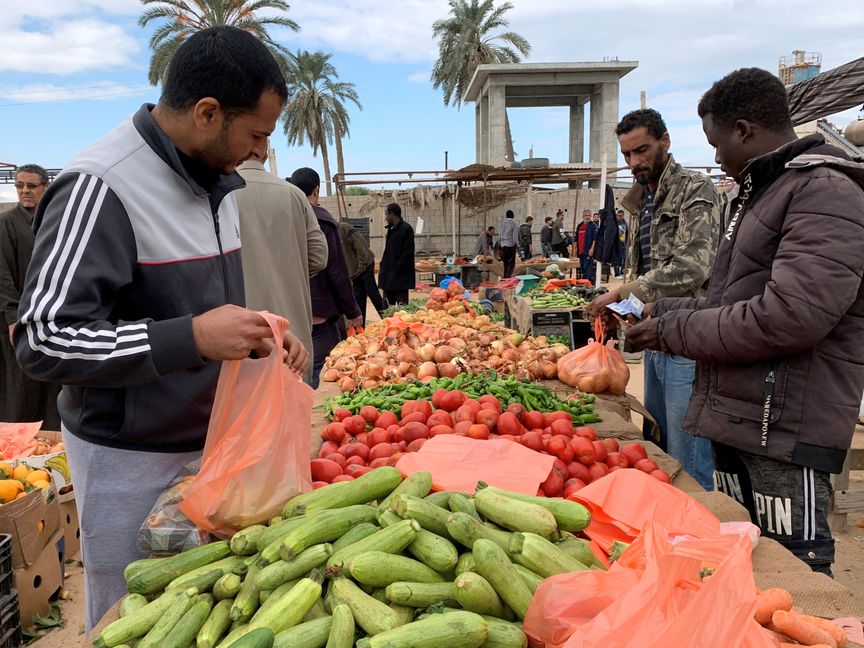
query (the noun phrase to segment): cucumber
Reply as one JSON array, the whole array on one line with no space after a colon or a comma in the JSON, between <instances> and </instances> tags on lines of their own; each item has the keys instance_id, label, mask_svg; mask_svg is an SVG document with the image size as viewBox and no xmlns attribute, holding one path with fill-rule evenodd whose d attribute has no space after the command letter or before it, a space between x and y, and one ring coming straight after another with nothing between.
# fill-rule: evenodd
<instances>
[{"instance_id":1,"label":"cucumber","mask_svg":"<svg viewBox=\"0 0 864 648\"><path fill-rule=\"evenodd\" d=\"M450 603L455 603L455 597L454 586L452 582L436 583L394 582L385 588L385 594L388 600L397 605L424 608L441 602Z\"/></svg>"},{"instance_id":2,"label":"cucumber","mask_svg":"<svg viewBox=\"0 0 864 648\"><path fill-rule=\"evenodd\" d=\"M279 551L279 556L284 560L290 560L307 548L313 545L330 542L338 539L357 524L377 519L377 512L373 507L364 505L353 505L345 507L314 517L304 524L294 529L283 538ZM270 557L262 553L262 559Z\"/></svg>"},{"instance_id":3,"label":"cucumber","mask_svg":"<svg viewBox=\"0 0 864 648\"><path fill-rule=\"evenodd\" d=\"M252 555L258 552L257 543L260 538L267 529L265 525L252 525L234 534L231 538L229 544L232 552L237 555L245 556Z\"/></svg>"},{"instance_id":4,"label":"cucumber","mask_svg":"<svg viewBox=\"0 0 864 648\"><path fill-rule=\"evenodd\" d=\"M257 542L257 547L258 551L263 553L271 544L276 544L276 552L278 555L278 548L282 538L294 529L308 521L313 516L300 516L283 520L278 523L270 526L262 533Z\"/></svg>"},{"instance_id":5,"label":"cucumber","mask_svg":"<svg viewBox=\"0 0 864 648\"><path fill-rule=\"evenodd\" d=\"M474 501L479 513L493 522L513 531L527 531L548 538L557 531L557 520L550 511L536 503L531 503L504 496L488 487L479 491L475 496Z\"/></svg>"},{"instance_id":6,"label":"cucumber","mask_svg":"<svg viewBox=\"0 0 864 648\"><path fill-rule=\"evenodd\" d=\"M278 634L272 648L323 648L328 640L332 622L332 617L328 617L311 621L304 623Z\"/></svg>"},{"instance_id":7,"label":"cucumber","mask_svg":"<svg viewBox=\"0 0 864 648\"><path fill-rule=\"evenodd\" d=\"M280 597L268 608L260 610L252 619L248 627L250 631L260 628L269 628L275 635L294 626L299 624L306 614L320 598L322 591L320 574L316 574L313 578L304 578L287 593Z\"/></svg>"},{"instance_id":8,"label":"cucumber","mask_svg":"<svg viewBox=\"0 0 864 648\"><path fill-rule=\"evenodd\" d=\"M465 553L460 555L457 564L455 568L455 572L457 576L460 574L467 572L476 572L476 563L473 555L470 551Z\"/></svg>"},{"instance_id":9,"label":"cucumber","mask_svg":"<svg viewBox=\"0 0 864 648\"><path fill-rule=\"evenodd\" d=\"M420 529L419 523L412 520L401 520L396 524L382 529L374 534L345 547L331 555L326 564L327 568L344 568L355 557L367 551L373 550L388 553L399 553L403 550L413 541Z\"/></svg>"},{"instance_id":10,"label":"cucumber","mask_svg":"<svg viewBox=\"0 0 864 648\"><path fill-rule=\"evenodd\" d=\"M463 609L477 614L493 616L504 619L508 618L508 610L490 583L480 575L470 572L466 572L457 577L454 584L455 599Z\"/></svg>"},{"instance_id":11,"label":"cucumber","mask_svg":"<svg viewBox=\"0 0 864 648\"><path fill-rule=\"evenodd\" d=\"M389 509L390 500L394 497L404 494L422 498L426 497L432 489L432 474L426 471L420 471L409 476L400 484L386 497L378 504L378 512L381 513Z\"/></svg>"},{"instance_id":12,"label":"cucumber","mask_svg":"<svg viewBox=\"0 0 864 648\"><path fill-rule=\"evenodd\" d=\"M451 541L430 531L420 528L412 542L408 545L407 549L414 557L441 574L447 572L454 568L458 557L458 551ZM393 510L388 510L379 516L379 522L385 527L403 521Z\"/></svg>"},{"instance_id":13,"label":"cucumber","mask_svg":"<svg viewBox=\"0 0 864 648\"><path fill-rule=\"evenodd\" d=\"M355 628L355 621L350 607L345 603L341 601L337 601L332 610L332 622L326 645L326 648L353 648L354 644Z\"/></svg>"},{"instance_id":14,"label":"cucumber","mask_svg":"<svg viewBox=\"0 0 864 648\"><path fill-rule=\"evenodd\" d=\"M211 611L212 605L209 601L203 601L199 600L193 604L171 630L160 645L160 648L188 648L196 638L198 633L208 618Z\"/></svg>"},{"instance_id":15,"label":"cucumber","mask_svg":"<svg viewBox=\"0 0 864 648\"><path fill-rule=\"evenodd\" d=\"M536 591L537 588L544 579L543 577L530 570L518 563L514 563L514 567L533 595Z\"/></svg>"},{"instance_id":16,"label":"cucumber","mask_svg":"<svg viewBox=\"0 0 864 648\"><path fill-rule=\"evenodd\" d=\"M275 636L273 632L267 628L259 628L252 631L228 645L227 648L272 648L275 641Z\"/></svg>"},{"instance_id":17,"label":"cucumber","mask_svg":"<svg viewBox=\"0 0 864 648\"><path fill-rule=\"evenodd\" d=\"M478 539L474 544L473 552L476 562L477 572L491 584L499 596L516 614L520 619L524 619L533 596L528 587L519 575L504 550L492 541L484 539Z\"/></svg>"},{"instance_id":18,"label":"cucumber","mask_svg":"<svg viewBox=\"0 0 864 648\"><path fill-rule=\"evenodd\" d=\"M310 497L300 501L306 494L294 498L287 503L283 510L283 517L293 517L300 514L307 514L326 509L333 509L362 504L375 500L379 500L390 494L402 481L401 473L395 467L385 466L373 470L352 481L346 482L338 482L340 486L334 489L332 484L314 491L318 496Z\"/></svg>"},{"instance_id":19,"label":"cucumber","mask_svg":"<svg viewBox=\"0 0 864 648\"><path fill-rule=\"evenodd\" d=\"M135 560L127 565L124 569L124 579L127 583L135 576L165 561L168 557L163 557L159 558L151 558Z\"/></svg>"},{"instance_id":20,"label":"cucumber","mask_svg":"<svg viewBox=\"0 0 864 648\"><path fill-rule=\"evenodd\" d=\"M377 551L368 551L354 557L347 567L353 579L365 585L380 587L385 587L394 582L401 581L433 583L445 582L443 577L435 571L421 562L405 557Z\"/></svg>"},{"instance_id":21,"label":"cucumber","mask_svg":"<svg viewBox=\"0 0 864 648\"><path fill-rule=\"evenodd\" d=\"M338 577L333 580L332 594L334 598L343 600L350 608L357 623L366 633L374 635L390 630L398 626L400 622L400 616L387 605L380 602L364 592L356 585L346 578Z\"/></svg>"},{"instance_id":22,"label":"cucumber","mask_svg":"<svg viewBox=\"0 0 864 648\"><path fill-rule=\"evenodd\" d=\"M481 518L472 500L458 493L454 493L449 498L448 502L450 511L453 512L460 512L465 513L478 520L478 522Z\"/></svg>"},{"instance_id":23,"label":"cucumber","mask_svg":"<svg viewBox=\"0 0 864 648\"><path fill-rule=\"evenodd\" d=\"M280 560L261 569L256 576L256 586L259 590L270 590L274 589L283 583L305 575L313 569L324 564L332 554L332 548L330 544L325 543L311 546L300 553L291 560Z\"/></svg>"},{"instance_id":24,"label":"cucumber","mask_svg":"<svg viewBox=\"0 0 864 648\"><path fill-rule=\"evenodd\" d=\"M170 632L186 613L195 603L197 594L194 589L190 589L183 592L177 603L165 612L156 623L138 644L138 648L161 648Z\"/></svg>"},{"instance_id":25,"label":"cucumber","mask_svg":"<svg viewBox=\"0 0 864 648\"><path fill-rule=\"evenodd\" d=\"M259 596L259 589L257 585L257 578L258 574L261 570L257 564L250 567L242 584L240 590L234 600L230 615L233 622L238 623L247 623L252 617L259 606L260 601Z\"/></svg>"},{"instance_id":26,"label":"cucumber","mask_svg":"<svg viewBox=\"0 0 864 648\"><path fill-rule=\"evenodd\" d=\"M450 646L462 648L481 648L488 636L487 622L479 615L469 612L457 611L446 614L435 614L428 617L376 635L359 640L356 644L357 648L440 648Z\"/></svg>"},{"instance_id":27,"label":"cucumber","mask_svg":"<svg viewBox=\"0 0 864 648\"><path fill-rule=\"evenodd\" d=\"M507 549L511 534L506 531L491 528L483 524L466 513L457 512L450 515L447 522L448 533L455 540L470 550L478 539L486 539L494 542L503 549Z\"/></svg>"},{"instance_id":28,"label":"cucumber","mask_svg":"<svg viewBox=\"0 0 864 648\"><path fill-rule=\"evenodd\" d=\"M231 551L227 541L220 541L197 547L168 558L156 565L134 576L127 584L127 588L130 593L138 593L146 595L154 594L164 589L172 580L196 568L208 565L229 555Z\"/></svg>"},{"instance_id":29,"label":"cucumber","mask_svg":"<svg viewBox=\"0 0 864 648\"><path fill-rule=\"evenodd\" d=\"M94 640L92 645L96 648L112 648L146 635L167 611L180 604L183 599L190 598L185 591L172 591L166 593L143 607L116 621L106 626Z\"/></svg>"},{"instance_id":30,"label":"cucumber","mask_svg":"<svg viewBox=\"0 0 864 648\"><path fill-rule=\"evenodd\" d=\"M145 596L139 594L129 594L122 599L119 609L119 614L121 618L125 617L133 612L146 606L148 602Z\"/></svg>"},{"instance_id":31,"label":"cucumber","mask_svg":"<svg viewBox=\"0 0 864 648\"><path fill-rule=\"evenodd\" d=\"M338 539L332 543L333 552L335 552L366 537L370 536L377 532L379 529L376 525L370 522L365 522L356 525Z\"/></svg>"},{"instance_id":32,"label":"cucumber","mask_svg":"<svg viewBox=\"0 0 864 648\"><path fill-rule=\"evenodd\" d=\"M443 537L450 537L446 527L447 520L450 514L447 510L421 499L408 495L400 495L390 500L390 506L402 519L414 519L425 529Z\"/></svg>"},{"instance_id":33,"label":"cucumber","mask_svg":"<svg viewBox=\"0 0 864 648\"><path fill-rule=\"evenodd\" d=\"M246 558L231 555L227 557L191 570L171 581L165 588L167 590L183 590L193 586L194 581L203 575L217 569L222 570L223 574L230 573L245 573L246 566L245 565Z\"/></svg>"},{"instance_id":34,"label":"cucumber","mask_svg":"<svg viewBox=\"0 0 864 648\"><path fill-rule=\"evenodd\" d=\"M217 600L233 599L239 592L242 584L242 579L237 575L232 573L228 573L219 578L214 585L212 591Z\"/></svg>"},{"instance_id":35,"label":"cucumber","mask_svg":"<svg viewBox=\"0 0 864 648\"><path fill-rule=\"evenodd\" d=\"M549 498L518 493L490 486L480 482L478 486L479 492L488 491L522 502L538 505L549 511L554 517L559 528L565 531L576 532L586 529L590 524L591 518L590 511L583 505L567 499Z\"/></svg>"},{"instance_id":36,"label":"cucumber","mask_svg":"<svg viewBox=\"0 0 864 648\"><path fill-rule=\"evenodd\" d=\"M431 494L422 499L430 503L445 509L449 507L449 498L454 494L459 494L467 497L471 497L470 493L454 491L438 491Z\"/></svg>"},{"instance_id":37,"label":"cucumber","mask_svg":"<svg viewBox=\"0 0 864 648\"><path fill-rule=\"evenodd\" d=\"M587 570L588 567L560 549L556 545L537 535L530 533L514 533L510 541L508 554L518 563L543 577L549 577L557 574L575 571Z\"/></svg>"},{"instance_id":38,"label":"cucumber","mask_svg":"<svg viewBox=\"0 0 864 648\"><path fill-rule=\"evenodd\" d=\"M196 641L196 648L214 648L228 629L231 623L230 614L230 610L233 603L233 599L225 599L217 603L212 609L208 617L202 626L198 633Z\"/></svg>"}]
</instances>

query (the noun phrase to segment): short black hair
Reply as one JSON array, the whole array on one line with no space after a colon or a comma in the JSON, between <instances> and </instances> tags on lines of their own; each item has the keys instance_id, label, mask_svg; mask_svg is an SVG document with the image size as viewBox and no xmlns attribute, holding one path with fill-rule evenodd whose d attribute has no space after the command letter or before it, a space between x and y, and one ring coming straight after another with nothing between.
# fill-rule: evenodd
<instances>
[{"instance_id":1,"label":"short black hair","mask_svg":"<svg viewBox=\"0 0 864 648\"><path fill-rule=\"evenodd\" d=\"M254 110L264 92L273 91L281 98L283 105L288 99L287 84L274 57L257 37L241 29L230 26L218 26L199 31L189 36L177 50L170 63L164 80L160 102L175 111L186 111L203 98L212 97L217 100L229 119L243 113Z\"/></svg>"},{"instance_id":2,"label":"short black hair","mask_svg":"<svg viewBox=\"0 0 864 648\"><path fill-rule=\"evenodd\" d=\"M513 211L511 210L507 210L506 213L506 218L513 219L511 218L515 218L515 215Z\"/></svg>"},{"instance_id":3,"label":"short black hair","mask_svg":"<svg viewBox=\"0 0 864 648\"><path fill-rule=\"evenodd\" d=\"M307 167L303 167L294 171L288 181L302 190L307 197L311 196L314 192L316 188L320 187L320 176L315 170Z\"/></svg>"},{"instance_id":4,"label":"short black hair","mask_svg":"<svg viewBox=\"0 0 864 648\"><path fill-rule=\"evenodd\" d=\"M402 219L402 211L400 206L396 203L389 203L385 208L385 212L396 216Z\"/></svg>"},{"instance_id":5,"label":"short black hair","mask_svg":"<svg viewBox=\"0 0 864 648\"><path fill-rule=\"evenodd\" d=\"M532 221L534 220L533 216L530 216L530 215L525 218L526 222Z\"/></svg>"},{"instance_id":6,"label":"short black hair","mask_svg":"<svg viewBox=\"0 0 864 648\"><path fill-rule=\"evenodd\" d=\"M46 169L41 166L32 163L30 164L21 165L15 168L15 177L20 173L31 173L39 175L42 184L45 184L49 182L49 175Z\"/></svg>"},{"instance_id":7,"label":"short black hair","mask_svg":"<svg viewBox=\"0 0 864 648\"><path fill-rule=\"evenodd\" d=\"M543 220L547 223L551 221L554 221L554 218L550 216L548 216Z\"/></svg>"},{"instance_id":8,"label":"short black hair","mask_svg":"<svg viewBox=\"0 0 864 648\"><path fill-rule=\"evenodd\" d=\"M792 128L786 89L778 77L763 69L753 67L738 69L719 80L703 95L698 105L698 114L701 119L711 113L713 122L727 128L740 119L758 124L774 132L781 132Z\"/></svg>"},{"instance_id":9,"label":"short black hair","mask_svg":"<svg viewBox=\"0 0 864 648\"><path fill-rule=\"evenodd\" d=\"M616 136L628 133L639 127L645 127L649 133L656 139L662 138L668 131L665 123L660 113L653 109L640 109L632 111L624 116L618 124L615 131Z\"/></svg>"}]
</instances>

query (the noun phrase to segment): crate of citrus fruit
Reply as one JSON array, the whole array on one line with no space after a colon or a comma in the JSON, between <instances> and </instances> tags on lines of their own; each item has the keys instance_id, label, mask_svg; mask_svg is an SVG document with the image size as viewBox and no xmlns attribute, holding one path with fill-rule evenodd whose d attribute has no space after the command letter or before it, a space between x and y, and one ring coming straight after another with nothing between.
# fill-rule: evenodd
<instances>
[{"instance_id":1,"label":"crate of citrus fruit","mask_svg":"<svg viewBox=\"0 0 864 648\"><path fill-rule=\"evenodd\" d=\"M3 477L0 481L0 505L4 505L17 499L21 499L31 492L38 489L49 489L51 485L51 476L49 471L40 468L35 469L22 462L15 465L5 462L0 462L0 472Z\"/></svg>"}]
</instances>

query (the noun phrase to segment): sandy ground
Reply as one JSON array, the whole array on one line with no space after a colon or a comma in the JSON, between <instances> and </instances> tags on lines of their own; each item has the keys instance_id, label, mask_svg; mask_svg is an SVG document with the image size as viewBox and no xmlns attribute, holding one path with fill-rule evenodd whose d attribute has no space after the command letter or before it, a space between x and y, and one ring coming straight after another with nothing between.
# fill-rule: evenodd
<instances>
[{"instance_id":1,"label":"sandy ground","mask_svg":"<svg viewBox=\"0 0 864 648\"><path fill-rule=\"evenodd\" d=\"M84 604L83 587L83 569L81 563L77 560L67 565L66 588L68 596L62 607L65 626L54 630L30 645L34 648L85 648L90 645L83 633ZM836 534L836 561L833 568L836 579L852 592L860 608L864 608L864 571L861 567L864 563L864 529L856 525L864 525L864 515L849 516L849 524L846 529ZM630 365L631 377L627 390L641 401L644 393L642 363ZM854 473L849 487L854 490L864 490L864 472ZM370 321L379 319L370 304L367 317ZM859 428L858 434L864 436L864 432Z\"/></svg>"}]
</instances>

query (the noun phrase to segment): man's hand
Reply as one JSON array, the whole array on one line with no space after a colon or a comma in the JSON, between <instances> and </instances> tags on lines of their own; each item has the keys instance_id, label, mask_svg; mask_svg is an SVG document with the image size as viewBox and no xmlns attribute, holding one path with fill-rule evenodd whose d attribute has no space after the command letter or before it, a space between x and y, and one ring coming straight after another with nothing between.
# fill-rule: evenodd
<instances>
[{"instance_id":1,"label":"man's hand","mask_svg":"<svg viewBox=\"0 0 864 648\"><path fill-rule=\"evenodd\" d=\"M253 351L260 357L266 357L272 351L274 343L272 330L263 317L257 313L234 305L224 305L192 318L192 328L196 347L203 358L218 360L235 360L247 358Z\"/></svg>"},{"instance_id":2,"label":"man's hand","mask_svg":"<svg viewBox=\"0 0 864 648\"><path fill-rule=\"evenodd\" d=\"M13 323L8 326L8 334L10 342L13 346L14 348L13 332L14 334L15 324Z\"/></svg>"},{"instance_id":3,"label":"man's hand","mask_svg":"<svg viewBox=\"0 0 864 648\"><path fill-rule=\"evenodd\" d=\"M601 316L605 316L606 307L611 304L620 301L620 293L616 290L605 293L595 298L587 307L587 312L590 317L595 318Z\"/></svg>"},{"instance_id":4,"label":"man's hand","mask_svg":"<svg viewBox=\"0 0 864 648\"><path fill-rule=\"evenodd\" d=\"M289 368L299 374L303 374L306 370L309 363L309 352L303 345L299 339L291 330L285 332L283 340L283 347L285 358L285 362Z\"/></svg>"},{"instance_id":5,"label":"man's hand","mask_svg":"<svg viewBox=\"0 0 864 648\"><path fill-rule=\"evenodd\" d=\"M662 345L658 334L659 326L659 319L646 319L640 323L625 331L625 336L636 348L647 349L658 351L662 351Z\"/></svg>"},{"instance_id":6,"label":"man's hand","mask_svg":"<svg viewBox=\"0 0 864 648\"><path fill-rule=\"evenodd\" d=\"M363 319L362 315L355 318L346 320L349 327L356 327L354 328L362 327L363 323Z\"/></svg>"},{"instance_id":7,"label":"man's hand","mask_svg":"<svg viewBox=\"0 0 864 648\"><path fill-rule=\"evenodd\" d=\"M593 257L594 255L595 248L595 244L592 243L592 244L589 249L588 254L589 257Z\"/></svg>"}]
</instances>

